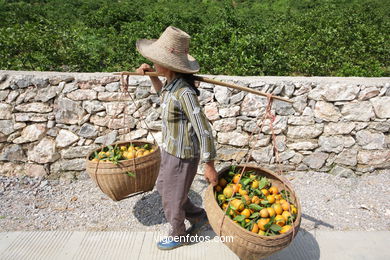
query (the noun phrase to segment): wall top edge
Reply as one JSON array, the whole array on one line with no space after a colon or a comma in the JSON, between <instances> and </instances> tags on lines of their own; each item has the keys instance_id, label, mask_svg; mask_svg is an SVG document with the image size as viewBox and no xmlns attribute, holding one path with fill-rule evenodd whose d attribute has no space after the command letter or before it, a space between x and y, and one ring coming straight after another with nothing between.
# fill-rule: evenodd
<instances>
[{"instance_id":1,"label":"wall top edge","mask_svg":"<svg viewBox=\"0 0 390 260\"><path fill-rule=\"evenodd\" d=\"M295 76L240 76L218 75L214 75L198 74L196 75L217 79L223 80L252 81L261 81L265 83L292 82L301 82L324 83L338 83L361 84L379 84L390 83L390 77L329 77L315 76L311 77ZM62 75L73 76L76 78L91 78L89 79L111 76L115 76L110 72L68 72L46 71L24 71L4 70L0 70L0 75L5 74L9 76L21 75L44 76L55 76ZM144 76L131 76L139 78Z\"/></svg>"}]
</instances>

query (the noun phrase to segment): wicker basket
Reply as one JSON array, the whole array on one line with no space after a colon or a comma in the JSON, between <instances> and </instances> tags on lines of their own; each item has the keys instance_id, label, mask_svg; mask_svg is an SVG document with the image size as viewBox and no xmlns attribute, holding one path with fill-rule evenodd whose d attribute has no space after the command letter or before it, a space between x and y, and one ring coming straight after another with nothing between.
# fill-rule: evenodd
<instances>
[{"instance_id":1,"label":"wicker basket","mask_svg":"<svg viewBox=\"0 0 390 260\"><path fill-rule=\"evenodd\" d=\"M152 144L155 150L155 151L147 155L138 158L121 161L117 164L109 162L94 162L88 159L95 151L99 151L102 149L100 148L93 151L86 157L86 170L90 176L103 192L115 201L117 201L125 198L131 194L142 191L149 191L153 189L158 175L161 161L160 150L158 146L146 141L132 141L131 143L137 145ZM128 140L127 142L119 142L112 144L125 145L130 144ZM128 176L127 172L135 173L135 177Z\"/></svg>"},{"instance_id":2,"label":"wicker basket","mask_svg":"<svg viewBox=\"0 0 390 260\"><path fill-rule=\"evenodd\" d=\"M218 204L214 196L213 188L211 185L207 188L205 196L205 207L210 224L216 234L220 236L232 236L233 240L228 242L224 242L240 259L251 260L264 258L288 246L296 235L299 229L301 221L301 206L291 186L285 178L276 174L269 170L258 167L248 166L247 165L246 170L254 170L259 175L267 177L271 181L273 185L277 186L279 190L286 189L290 192L292 200L297 207L298 213L296 220L294 222L294 231L292 228L284 234L272 236L261 236L255 233L248 231L232 221L228 216L224 217L224 213ZM229 167L220 170L219 175L223 174L229 170ZM242 169L244 166L238 166L237 169ZM221 226L222 220L223 221L222 228Z\"/></svg>"}]
</instances>

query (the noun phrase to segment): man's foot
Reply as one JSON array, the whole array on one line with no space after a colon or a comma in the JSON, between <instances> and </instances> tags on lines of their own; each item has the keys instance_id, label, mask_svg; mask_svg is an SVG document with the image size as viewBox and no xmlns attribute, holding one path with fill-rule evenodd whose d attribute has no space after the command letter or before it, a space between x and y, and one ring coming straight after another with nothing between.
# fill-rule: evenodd
<instances>
[{"instance_id":1,"label":"man's foot","mask_svg":"<svg viewBox=\"0 0 390 260\"><path fill-rule=\"evenodd\" d=\"M209 222L209 221L206 214L204 214L204 216L199 219L199 220L192 224L190 228L187 231L188 234L193 235L194 235L200 231L202 227L210 223Z\"/></svg>"},{"instance_id":2,"label":"man's foot","mask_svg":"<svg viewBox=\"0 0 390 260\"><path fill-rule=\"evenodd\" d=\"M171 250L177 248L181 246L187 245L187 243L185 242L180 242L180 240L177 242L173 241L175 240L165 238L159 242L157 244L158 249L163 250Z\"/></svg>"}]
</instances>

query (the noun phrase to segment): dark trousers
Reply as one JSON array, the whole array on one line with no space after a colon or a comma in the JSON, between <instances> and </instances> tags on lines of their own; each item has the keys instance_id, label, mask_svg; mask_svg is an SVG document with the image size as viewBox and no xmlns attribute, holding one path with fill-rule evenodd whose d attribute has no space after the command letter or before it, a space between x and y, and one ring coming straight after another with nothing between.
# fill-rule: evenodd
<instances>
[{"instance_id":1,"label":"dark trousers","mask_svg":"<svg viewBox=\"0 0 390 260\"><path fill-rule=\"evenodd\" d=\"M196 174L199 161L199 158L183 159L178 158L162 150L161 153L161 164L158 179L157 177L156 186L158 191L162 198L162 203L166 219L171 225L172 229L171 236L178 236L185 235L185 227L184 220L186 219L193 223L206 214L204 209L196 206L192 203L188 196L190 188Z\"/></svg>"}]
</instances>

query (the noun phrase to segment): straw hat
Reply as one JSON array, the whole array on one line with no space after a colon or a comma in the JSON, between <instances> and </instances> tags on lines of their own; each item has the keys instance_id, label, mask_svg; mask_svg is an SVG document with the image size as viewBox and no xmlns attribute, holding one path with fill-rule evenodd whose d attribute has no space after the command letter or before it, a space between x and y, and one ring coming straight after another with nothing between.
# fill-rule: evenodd
<instances>
[{"instance_id":1,"label":"straw hat","mask_svg":"<svg viewBox=\"0 0 390 260\"><path fill-rule=\"evenodd\" d=\"M159 39L151 39L153 40L144 39L138 40L136 43L137 50L146 58L153 62L176 72L185 73L194 73L198 72L200 68L198 63L195 58L188 54L190 40L190 36L185 32L173 26L168 26Z\"/></svg>"}]
</instances>

